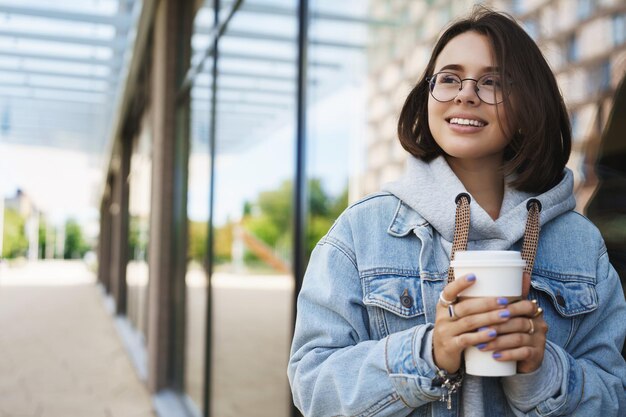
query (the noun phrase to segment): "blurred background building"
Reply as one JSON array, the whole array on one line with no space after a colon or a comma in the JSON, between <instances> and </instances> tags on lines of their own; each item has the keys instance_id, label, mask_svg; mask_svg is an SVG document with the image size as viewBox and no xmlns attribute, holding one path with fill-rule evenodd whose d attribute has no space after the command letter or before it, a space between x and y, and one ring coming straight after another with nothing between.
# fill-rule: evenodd
<instances>
[{"instance_id":1,"label":"blurred background building","mask_svg":"<svg viewBox=\"0 0 626 417\"><path fill-rule=\"evenodd\" d=\"M31 0L0 2L0 169L6 194L28 177L26 190L38 202L39 224L50 224L46 245L63 250L39 249L34 256L27 248L3 257L80 257L91 249L98 251L98 280L128 331L122 333L139 375L149 387L160 416L297 416L291 405L286 370L295 300L310 251L347 205L400 175L407 156L396 140L397 116L407 94L423 71L435 39L448 22L467 13L476 2L464 0L103 0L58 2ZM626 277L626 203L624 199L626 111L626 4L620 0L495 0L481 2L514 15L538 43L557 76L571 116L575 146L569 164L576 175L577 210L590 215L604 233L614 264ZM5 202L4 236L28 232L8 215L13 203ZM82 196L98 209L74 213L74 199ZM68 250L68 220L79 226L79 240ZM66 160L57 153L73 152Z\"/></svg>"}]
</instances>

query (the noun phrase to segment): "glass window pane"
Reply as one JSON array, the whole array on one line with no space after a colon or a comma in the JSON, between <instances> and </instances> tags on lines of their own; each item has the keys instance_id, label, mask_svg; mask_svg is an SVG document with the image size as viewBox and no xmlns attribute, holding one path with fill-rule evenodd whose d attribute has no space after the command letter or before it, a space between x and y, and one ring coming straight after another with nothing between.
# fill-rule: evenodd
<instances>
[{"instance_id":1,"label":"glass window pane","mask_svg":"<svg viewBox=\"0 0 626 417\"><path fill-rule=\"evenodd\" d=\"M349 200L354 201L364 194L362 182L364 167L368 99L367 92L367 43L370 30L367 18L368 6L366 2L350 2L342 7L335 7L328 1L312 1L310 5L312 18L309 29L308 65L307 142L307 173L309 194L307 250L309 254L319 239L327 232L333 222L346 207Z\"/></svg>"},{"instance_id":2,"label":"glass window pane","mask_svg":"<svg viewBox=\"0 0 626 417\"><path fill-rule=\"evenodd\" d=\"M208 236L209 228L210 181L211 169L210 150L212 79L210 71L214 60L210 57L201 64L204 71L195 78L190 93L190 148L188 166L187 223L188 227L187 242L187 267L185 281L185 326L184 375L184 391L198 410L203 410L205 383L206 334L208 307L208 276L206 268ZM196 23L200 20L212 22L212 9L209 20L205 9L201 9L196 16L195 29L204 30ZM200 56L202 51L192 44L193 56Z\"/></svg>"},{"instance_id":3,"label":"glass window pane","mask_svg":"<svg viewBox=\"0 0 626 417\"><path fill-rule=\"evenodd\" d=\"M127 294L127 315L131 324L147 344L148 333L147 313L148 305L148 253L149 227L151 199L152 163L152 138L150 118L148 114L143 120L139 135L134 140L130 166L129 185L129 259L126 270Z\"/></svg>"},{"instance_id":4,"label":"glass window pane","mask_svg":"<svg viewBox=\"0 0 626 417\"><path fill-rule=\"evenodd\" d=\"M295 3L291 2L291 15L254 14L245 9L246 2L234 17L220 44L218 67L217 139L213 260L214 270L211 279L213 299L212 406L212 415L228 417L245 415L283 417L288 415L290 401L286 372L290 338L293 283L291 268L293 249L293 198L295 125L296 37Z\"/></svg>"}]
</instances>

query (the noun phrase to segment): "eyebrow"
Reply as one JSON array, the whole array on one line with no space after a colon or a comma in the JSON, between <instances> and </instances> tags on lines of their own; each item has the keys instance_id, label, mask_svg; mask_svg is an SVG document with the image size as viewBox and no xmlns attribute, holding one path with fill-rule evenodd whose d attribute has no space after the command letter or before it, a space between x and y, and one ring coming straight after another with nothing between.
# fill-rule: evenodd
<instances>
[{"instance_id":1,"label":"eyebrow","mask_svg":"<svg viewBox=\"0 0 626 417\"><path fill-rule=\"evenodd\" d=\"M464 70L464 66L457 64L450 64L441 68L438 72L448 70L453 70L460 71ZM486 66L488 67L483 67L481 70L482 73L486 73L499 72L499 68L498 67L490 66Z\"/></svg>"}]
</instances>

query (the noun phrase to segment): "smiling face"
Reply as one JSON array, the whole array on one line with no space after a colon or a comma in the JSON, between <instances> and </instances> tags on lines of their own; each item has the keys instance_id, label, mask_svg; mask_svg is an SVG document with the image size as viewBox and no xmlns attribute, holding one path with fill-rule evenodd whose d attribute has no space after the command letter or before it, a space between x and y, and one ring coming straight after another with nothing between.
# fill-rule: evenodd
<instances>
[{"instance_id":1,"label":"smiling face","mask_svg":"<svg viewBox=\"0 0 626 417\"><path fill-rule=\"evenodd\" d=\"M471 80L464 80L462 89L453 100L446 102L437 101L429 93L428 104L428 124L433 137L446 154L448 159L484 162L502 163L504 150L510 141L510 136L505 133L506 121L506 113L503 105L485 104L477 95L475 82ZM491 46L487 37L476 32L470 31L461 34L450 40L436 59L434 73L445 71L457 75L462 79L478 79L484 75L497 72Z\"/></svg>"}]
</instances>

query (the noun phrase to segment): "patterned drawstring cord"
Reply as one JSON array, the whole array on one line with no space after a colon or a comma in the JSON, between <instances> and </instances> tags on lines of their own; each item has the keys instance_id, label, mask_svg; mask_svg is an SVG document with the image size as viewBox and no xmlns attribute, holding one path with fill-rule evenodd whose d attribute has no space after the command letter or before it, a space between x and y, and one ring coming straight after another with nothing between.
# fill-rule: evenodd
<instances>
[{"instance_id":1,"label":"patterned drawstring cord","mask_svg":"<svg viewBox=\"0 0 626 417\"><path fill-rule=\"evenodd\" d=\"M470 209L471 197L466 193L459 193L455 199L456 204L455 223L453 242L450 261L453 261L457 251L463 251L467 250L467 246L470 223ZM452 266L449 266L448 273L448 283L454 281L454 270Z\"/></svg>"},{"instance_id":2,"label":"patterned drawstring cord","mask_svg":"<svg viewBox=\"0 0 626 417\"><path fill-rule=\"evenodd\" d=\"M528 211L524 234L521 257L527 262L524 271L531 275L533 268L538 245L540 228L540 212L542 207L540 201L533 198L528 201L527 206ZM454 260L456 252L467 250L470 222L470 209L471 197L466 193L460 193L455 200L456 204L455 223L453 242L450 261ZM463 364L461 369L456 375L446 375L444 371L438 370L437 378L439 378L441 385L445 390L440 400L446 402L448 411L452 408L452 396L460 390L462 383L464 371L463 372ZM454 280L454 269L450 266L448 272L448 283Z\"/></svg>"},{"instance_id":3,"label":"patterned drawstring cord","mask_svg":"<svg viewBox=\"0 0 626 417\"><path fill-rule=\"evenodd\" d=\"M527 262L524 271L531 275L535 260L538 245L540 229L540 213L542 208L541 203L538 199L530 199L527 204L528 214L525 229L521 256Z\"/></svg>"},{"instance_id":4,"label":"patterned drawstring cord","mask_svg":"<svg viewBox=\"0 0 626 417\"><path fill-rule=\"evenodd\" d=\"M527 206L528 213L525 228L521 256L526 262L525 272L532 274L534 264L538 245L540 229L540 214L542 207L539 200L533 198L528 201ZM455 228L450 261L454 260L455 255L457 251L463 251L467 250L467 246L470 223L470 207L471 197L466 193L459 193L456 198ZM448 283L454 280L454 270L451 265L448 270Z\"/></svg>"}]
</instances>

